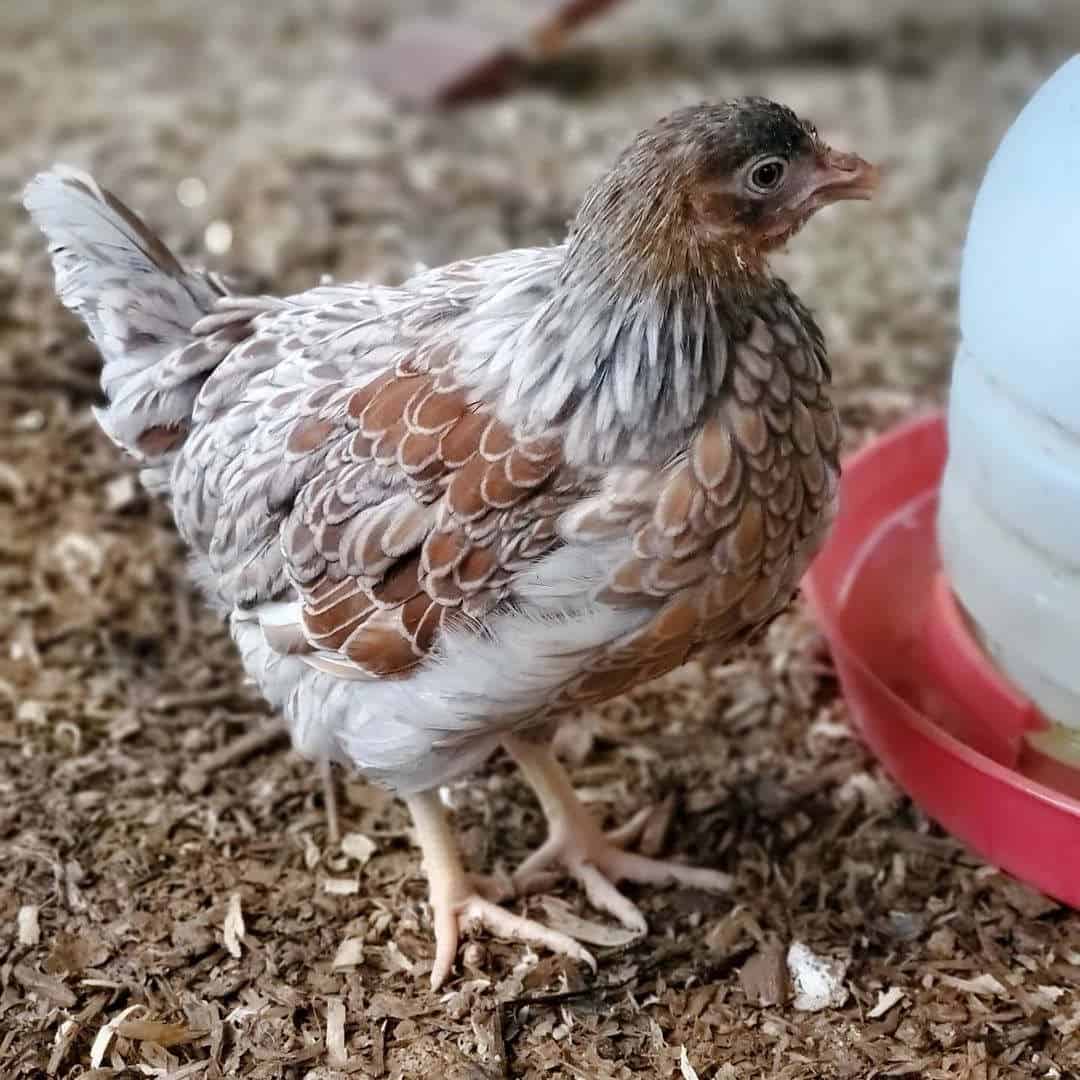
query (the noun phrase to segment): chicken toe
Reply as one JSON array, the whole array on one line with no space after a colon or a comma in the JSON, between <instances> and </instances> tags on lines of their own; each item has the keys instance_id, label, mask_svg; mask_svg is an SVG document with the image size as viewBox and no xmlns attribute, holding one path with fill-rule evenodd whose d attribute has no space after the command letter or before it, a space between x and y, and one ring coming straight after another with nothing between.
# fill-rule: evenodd
<instances>
[{"instance_id":1,"label":"chicken toe","mask_svg":"<svg viewBox=\"0 0 1080 1080\"><path fill-rule=\"evenodd\" d=\"M644 934L647 922L638 907L617 889L616 883L622 880L651 885L677 884L705 891L722 893L730 890L731 876L719 871L644 856L624 849L635 838L645 820L642 813L612 833L605 834L574 792L568 776L549 748L517 737L505 738L504 745L536 792L549 823L549 837L541 847L523 862L512 877L518 894L538 891L551 883L550 866L558 864L583 887L591 905L615 917L625 928Z\"/></svg>"}]
</instances>

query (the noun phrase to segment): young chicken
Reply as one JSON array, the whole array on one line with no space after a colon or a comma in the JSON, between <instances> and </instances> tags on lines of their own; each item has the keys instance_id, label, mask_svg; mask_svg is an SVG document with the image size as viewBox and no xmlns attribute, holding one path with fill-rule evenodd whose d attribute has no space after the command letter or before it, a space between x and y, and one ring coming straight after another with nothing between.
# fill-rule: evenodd
<instances>
[{"instance_id":1,"label":"young chicken","mask_svg":"<svg viewBox=\"0 0 1080 1080\"><path fill-rule=\"evenodd\" d=\"M579 942L489 901L463 865L436 789L505 747L536 791L549 824L549 840L513 875L517 891L528 892L558 863L584 887L590 902L638 932L646 928L641 912L615 885L620 880L724 889L727 875L629 853L623 835L606 836L582 805L550 747L551 726L568 710L602 701L681 665L705 644L737 643L784 609L828 527L838 476L838 429L822 336L810 314L765 261L820 208L837 200L869 198L877 171L857 156L836 153L786 107L752 98L680 109L641 133L587 194L564 244L504 252L419 273L399 287L330 284L287 298L236 296L213 275L183 266L133 213L87 175L60 165L29 183L24 202L49 241L59 296L86 324L104 359L101 428L140 463L145 486L169 498L178 529L194 554L195 579L228 619L246 670L285 718L301 753L335 758L397 791L411 809L428 879L436 942L431 982L437 988L451 972L461 927L474 926L593 962Z\"/></svg>"}]
</instances>

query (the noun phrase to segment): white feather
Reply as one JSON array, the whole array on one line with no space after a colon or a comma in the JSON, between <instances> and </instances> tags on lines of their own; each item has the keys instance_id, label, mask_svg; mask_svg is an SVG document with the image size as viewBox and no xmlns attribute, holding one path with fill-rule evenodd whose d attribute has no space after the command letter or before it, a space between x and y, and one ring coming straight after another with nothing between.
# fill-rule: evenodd
<instances>
[{"instance_id":1,"label":"white feather","mask_svg":"<svg viewBox=\"0 0 1080 1080\"><path fill-rule=\"evenodd\" d=\"M639 628L651 615L651 611L626 611L596 604L588 597L605 578L613 559L627 556L628 540L609 545L566 546L545 557L519 582L514 609L488 620L482 635L464 627L444 635L436 653L413 675L403 680L371 680L329 653L282 656L272 650L260 628L300 623L300 607L296 601L268 603L232 614L232 631L246 668L272 703L282 708L296 749L309 756L325 755L340 759L407 794L451 781L473 769L495 748L502 734L548 705L553 687L563 685L587 669L591 651Z\"/></svg>"}]
</instances>

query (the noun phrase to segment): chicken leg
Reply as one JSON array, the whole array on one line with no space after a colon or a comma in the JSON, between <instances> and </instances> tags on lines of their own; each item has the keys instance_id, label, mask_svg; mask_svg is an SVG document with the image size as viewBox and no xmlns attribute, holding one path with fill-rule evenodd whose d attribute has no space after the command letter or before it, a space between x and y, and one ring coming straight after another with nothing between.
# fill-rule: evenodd
<instances>
[{"instance_id":1,"label":"chicken leg","mask_svg":"<svg viewBox=\"0 0 1080 1080\"><path fill-rule=\"evenodd\" d=\"M481 894L477 884L465 870L444 809L436 792L428 791L405 800L412 816L428 882L430 903L432 908L436 949L431 975L431 988L437 990L447 978L454 962L461 931L482 926L495 936L519 941L582 961L595 971L596 963L591 954L572 937L502 908Z\"/></svg>"},{"instance_id":2,"label":"chicken leg","mask_svg":"<svg viewBox=\"0 0 1080 1080\"><path fill-rule=\"evenodd\" d=\"M640 909L617 889L615 883L621 880L658 885L675 883L711 892L726 892L732 883L729 875L714 870L649 858L623 849L634 829L625 827L605 835L574 791L567 773L548 746L515 736L504 738L503 743L538 796L549 827L549 836L543 845L521 864L512 877L517 893L535 891L550 879L544 868L558 862L583 887L591 904L613 916L629 930L644 934L648 926Z\"/></svg>"}]
</instances>

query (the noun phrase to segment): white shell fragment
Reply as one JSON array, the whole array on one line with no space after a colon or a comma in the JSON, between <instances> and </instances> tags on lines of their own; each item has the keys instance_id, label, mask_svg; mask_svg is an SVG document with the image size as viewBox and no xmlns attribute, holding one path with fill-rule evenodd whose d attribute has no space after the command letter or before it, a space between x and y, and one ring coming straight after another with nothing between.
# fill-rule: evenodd
<instances>
[{"instance_id":1,"label":"white shell fragment","mask_svg":"<svg viewBox=\"0 0 1080 1080\"><path fill-rule=\"evenodd\" d=\"M796 992L793 1005L796 1010L809 1012L818 1011L831 1007L840 1007L847 1001L848 991L843 981L848 965L840 960L827 960L815 954L802 942L794 942L789 948L786 959L793 986Z\"/></svg>"}]
</instances>

